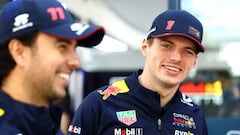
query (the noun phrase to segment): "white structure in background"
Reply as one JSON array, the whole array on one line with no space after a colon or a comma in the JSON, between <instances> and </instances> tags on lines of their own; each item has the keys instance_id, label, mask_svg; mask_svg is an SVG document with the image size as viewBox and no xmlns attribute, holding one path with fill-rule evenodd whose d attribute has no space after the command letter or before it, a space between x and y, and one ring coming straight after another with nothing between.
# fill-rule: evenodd
<instances>
[{"instance_id":1,"label":"white structure in background","mask_svg":"<svg viewBox=\"0 0 240 135\"><path fill-rule=\"evenodd\" d=\"M139 50L139 47L142 41L149 29L154 17L160 13L168 8L168 0L146 0L148 1L143 0L139 1L140 0L119 0L121 1L115 0L59 0L66 4L72 12L78 16L80 16L83 22L92 22L92 23L104 26L108 35L118 40L127 44L130 48Z\"/></svg>"}]
</instances>

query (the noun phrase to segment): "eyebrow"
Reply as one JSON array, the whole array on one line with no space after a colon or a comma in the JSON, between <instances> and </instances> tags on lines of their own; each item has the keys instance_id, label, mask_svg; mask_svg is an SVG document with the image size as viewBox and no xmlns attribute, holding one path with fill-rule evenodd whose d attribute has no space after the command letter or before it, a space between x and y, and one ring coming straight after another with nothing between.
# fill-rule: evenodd
<instances>
[{"instance_id":1,"label":"eyebrow","mask_svg":"<svg viewBox=\"0 0 240 135\"><path fill-rule=\"evenodd\" d=\"M68 44L69 44L73 43L69 40L63 39L57 39L57 42L64 42Z\"/></svg>"},{"instance_id":2,"label":"eyebrow","mask_svg":"<svg viewBox=\"0 0 240 135\"><path fill-rule=\"evenodd\" d=\"M165 38L159 38L160 42L161 41L167 42L171 44L176 45L175 43L170 40L169 40ZM195 47L196 48L190 47L185 47L186 49L190 49L197 53L197 48ZM194 45L196 46L195 43Z\"/></svg>"},{"instance_id":3,"label":"eyebrow","mask_svg":"<svg viewBox=\"0 0 240 135\"><path fill-rule=\"evenodd\" d=\"M170 40L169 40L165 38L159 38L160 42L161 41L167 42L174 45L176 44Z\"/></svg>"},{"instance_id":4,"label":"eyebrow","mask_svg":"<svg viewBox=\"0 0 240 135\"><path fill-rule=\"evenodd\" d=\"M59 38L55 41L58 42L62 43L60 42L65 43L69 45L75 45L73 46L77 47L77 40L76 42L72 40L64 39Z\"/></svg>"}]
</instances>

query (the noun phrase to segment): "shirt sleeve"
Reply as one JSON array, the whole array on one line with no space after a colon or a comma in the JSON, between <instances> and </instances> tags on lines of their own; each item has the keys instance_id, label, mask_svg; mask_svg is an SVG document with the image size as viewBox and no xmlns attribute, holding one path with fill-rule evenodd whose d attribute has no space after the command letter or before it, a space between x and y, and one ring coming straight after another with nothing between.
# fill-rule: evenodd
<instances>
[{"instance_id":1,"label":"shirt sleeve","mask_svg":"<svg viewBox=\"0 0 240 135\"><path fill-rule=\"evenodd\" d=\"M208 130L206 122L205 116L203 116L203 133L204 135L208 135Z\"/></svg>"},{"instance_id":2,"label":"shirt sleeve","mask_svg":"<svg viewBox=\"0 0 240 135\"><path fill-rule=\"evenodd\" d=\"M202 133L199 135L208 135L208 130L206 122L206 119L202 109L199 107L198 106L199 110L198 113L197 117L198 115L198 120L200 125L200 129L203 129L199 131Z\"/></svg>"}]
</instances>

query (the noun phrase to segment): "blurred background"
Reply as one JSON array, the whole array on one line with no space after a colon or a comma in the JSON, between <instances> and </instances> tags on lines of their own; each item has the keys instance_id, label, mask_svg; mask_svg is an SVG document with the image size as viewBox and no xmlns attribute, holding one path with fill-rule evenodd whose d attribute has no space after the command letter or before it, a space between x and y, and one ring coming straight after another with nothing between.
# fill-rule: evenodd
<instances>
[{"instance_id":1,"label":"blurred background","mask_svg":"<svg viewBox=\"0 0 240 135\"><path fill-rule=\"evenodd\" d=\"M240 34L238 33L240 30L240 1L238 0L146 0L69 0L58 0L66 6L75 18L83 23L88 23L105 26L106 31L106 35L100 45L91 49L81 48L77 48L82 67L73 73L68 89L69 95L68 102L64 102L68 107L69 111L73 113L84 97L93 90L101 86L125 77L143 66L144 59L140 52L140 46L148 31L154 18L160 13L168 9L183 9L188 11L197 17L202 23L204 28L203 43L206 48L206 52L199 55L198 63L197 67L182 84L179 90L192 97L194 101L202 107L206 116L210 135L240 135L240 61ZM0 3L1 6L9 0L1 0Z\"/></svg>"}]
</instances>

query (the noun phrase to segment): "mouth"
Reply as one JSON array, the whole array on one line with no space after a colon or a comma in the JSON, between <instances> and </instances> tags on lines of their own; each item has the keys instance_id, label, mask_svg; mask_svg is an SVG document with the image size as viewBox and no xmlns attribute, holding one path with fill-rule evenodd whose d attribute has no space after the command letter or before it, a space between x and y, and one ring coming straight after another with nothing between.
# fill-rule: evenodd
<instances>
[{"instance_id":1,"label":"mouth","mask_svg":"<svg viewBox=\"0 0 240 135\"><path fill-rule=\"evenodd\" d=\"M167 65L163 65L164 68L170 71L177 72L183 71L182 70L182 69L178 67L174 66Z\"/></svg>"},{"instance_id":2,"label":"mouth","mask_svg":"<svg viewBox=\"0 0 240 135\"><path fill-rule=\"evenodd\" d=\"M67 81L68 83L70 76L70 75L66 73L59 73L59 77Z\"/></svg>"}]
</instances>

